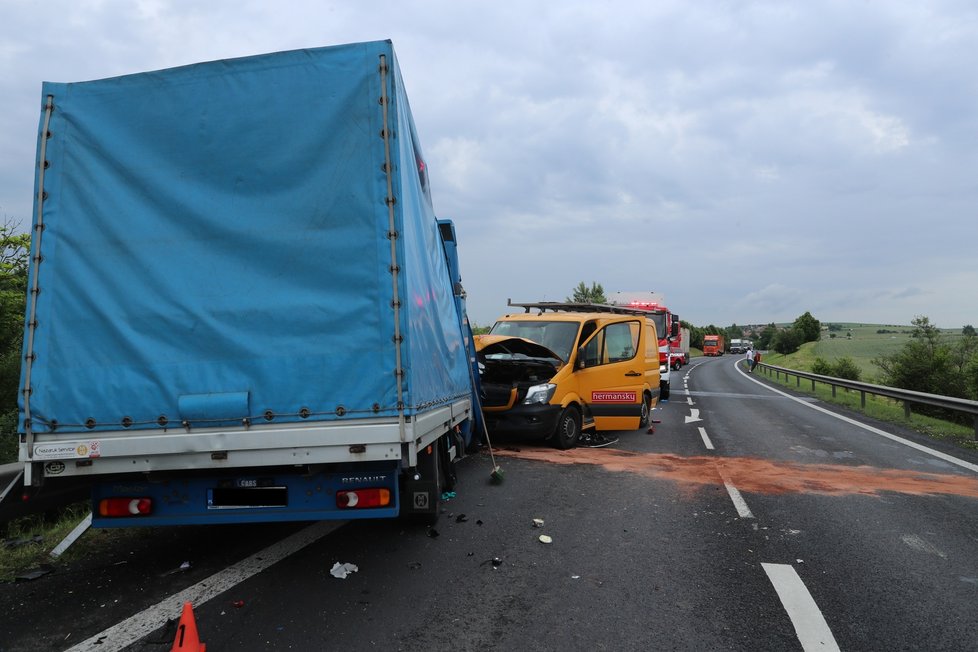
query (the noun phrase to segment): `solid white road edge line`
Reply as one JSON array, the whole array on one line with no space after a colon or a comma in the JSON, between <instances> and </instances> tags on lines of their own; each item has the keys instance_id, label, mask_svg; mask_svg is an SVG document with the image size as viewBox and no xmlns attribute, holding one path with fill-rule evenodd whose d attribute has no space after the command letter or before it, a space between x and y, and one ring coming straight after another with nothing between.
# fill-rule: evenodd
<instances>
[{"instance_id":1,"label":"solid white road edge line","mask_svg":"<svg viewBox=\"0 0 978 652\"><path fill-rule=\"evenodd\" d=\"M761 563L775 589L793 625L802 647L806 652L815 650L824 651L836 651L840 649L820 610L793 566L782 564Z\"/></svg>"},{"instance_id":2,"label":"solid white road edge line","mask_svg":"<svg viewBox=\"0 0 978 652\"><path fill-rule=\"evenodd\" d=\"M868 431L938 458L976 473L978 473L978 465L971 463L911 441L898 436L876 428L810 403L767 385L751 377L745 372L741 370L739 366L735 365L740 373L746 378L775 393L779 394L800 404L861 428Z\"/></svg>"},{"instance_id":3,"label":"solid white road edge line","mask_svg":"<svg viewBox=\"0 0 978 652\"><path fill-rule=\"evenodd\" d=\"M322 521L317 522L231 566L101 632L70 648L68 652L90 651L95 652L116 652L136 642L164 625L168 620L177 618L181 615L183 604L189 602L196 607L323 537L344 525L347 521Z\"/></svg>"},{"instance_id":4,"label":"solid white road edge line","mask_svg":"<svg viewBox=\"0 0 978 652\"><path fill-rule=\"evenodd\" d=\"M698 429L705 446L709 450L714 450L714 446L708 436L705 427L699 427Z\"/></svg>"}]
</instances>

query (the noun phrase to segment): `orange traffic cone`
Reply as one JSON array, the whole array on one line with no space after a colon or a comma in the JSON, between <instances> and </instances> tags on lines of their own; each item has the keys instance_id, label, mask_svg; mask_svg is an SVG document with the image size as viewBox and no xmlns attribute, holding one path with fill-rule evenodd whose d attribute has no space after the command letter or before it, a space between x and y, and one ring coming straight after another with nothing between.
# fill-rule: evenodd
<instances>
[{"instance_id":1,"label":"orange traffic cone","mask_svg":"<svg viewBox=\"0 0 978 652\"><path fill-rule=\"evenodd\" d=\"M183 608L182 613L178 625L175 639L170 652L206 652L206 645L200 642L194 615L191 603L185 602Z\"/></svg>"}]
</instances>

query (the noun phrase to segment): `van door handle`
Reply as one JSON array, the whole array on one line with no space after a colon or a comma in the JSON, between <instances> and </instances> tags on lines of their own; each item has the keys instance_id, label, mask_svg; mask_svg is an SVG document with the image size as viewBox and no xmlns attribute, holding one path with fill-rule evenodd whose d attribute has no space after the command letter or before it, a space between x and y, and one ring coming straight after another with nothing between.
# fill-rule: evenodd
<instances>
[{"instance_id":1,"label":"van door handle","mask_svg":"<svg viewBox=\"0 0 978 652\"><path fill-rule=\"evenodd\" d=\"M634 371L630 371L625 373L625 376L633 377L642 375L641 372Z\"/></svg>"}]
</instances>

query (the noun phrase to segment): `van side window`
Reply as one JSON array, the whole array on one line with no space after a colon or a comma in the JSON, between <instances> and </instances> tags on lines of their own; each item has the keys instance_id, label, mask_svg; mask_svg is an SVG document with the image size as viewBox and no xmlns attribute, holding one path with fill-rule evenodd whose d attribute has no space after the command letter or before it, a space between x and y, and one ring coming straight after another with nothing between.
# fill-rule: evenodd
<instances>
[{"instance_id":1,"label":"van side window","mask_svg":"<svg viewBox=\"0 0 978 652\"><path fill-rule=\"evenodd\" d=\"M598 332L587 344L585 348L585 366L589 367L629 360L635 357L639 340L640 326L639 322L612 323Z\"/></svg>"}]
</instances>

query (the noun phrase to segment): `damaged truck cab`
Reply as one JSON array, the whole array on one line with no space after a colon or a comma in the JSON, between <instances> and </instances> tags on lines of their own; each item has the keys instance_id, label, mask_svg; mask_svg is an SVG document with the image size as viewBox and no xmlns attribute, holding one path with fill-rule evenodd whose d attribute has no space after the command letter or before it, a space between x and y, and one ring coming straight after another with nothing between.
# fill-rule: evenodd
<instances>
[{"instance_id":1,"label":"damaged truck cab","mask_svg":"<svg viewBox=\"0 0 978 652\"><path fill-rule=\"evenodd\" d=\"M655 324L644 311L609 305L549 302L510 304L526 311L501 317L488 334L477 338L483 413L488 429L494 433L546 440L559 449L574 447L582 430L631 430L648 425L652 408L657 404L660 391L658 340Z\"/></svg>"}]
</instances>

